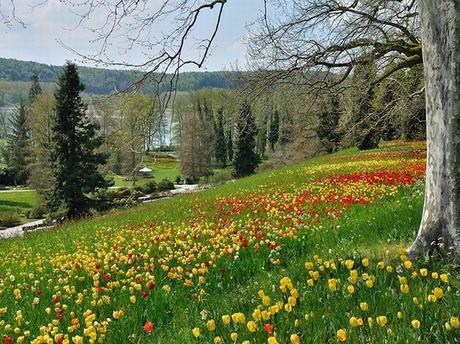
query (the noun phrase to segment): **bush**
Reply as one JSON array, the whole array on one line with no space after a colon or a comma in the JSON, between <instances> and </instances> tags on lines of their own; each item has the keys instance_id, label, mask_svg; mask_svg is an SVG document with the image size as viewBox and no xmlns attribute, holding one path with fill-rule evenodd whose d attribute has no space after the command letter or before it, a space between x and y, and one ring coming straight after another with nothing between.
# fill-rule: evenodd
<instances>
[{"instance_id":1,"label":"bush","mask_svg":"<svg viewBox=\"0 0 460 344\"><path fill-rule=\"evenodd\" d=\"M41 204L36 204L32 209L28 211L26 215L28 219L39 219L44 218L45 214L47 213L47 209L45 205Z\"/></svg>"},{"instance_id":2,"label":"bush","mask_svg":"<svg viewBox=\"0 0 460 344\"><path fill-rule=\"evenodd\" d=\"M0 168L0 185L6 186L10 186L14 185L14 173L11 169L5 168Z\"/></svg>"},{"instance_id":3,"label":"bush","mask_svg":"<svg viewBox=\"0 0 460 344\"><path fill-rule=\"evenodd\" d=\"M17 213L13 212L5 212L0 214L0 226L7 227L12 227L17 225L21 222L19 217Z\"/></svg>"},{"instance_id":4,"label":"bush","mask_svg":"<svg viewBox=\"0 0 460 344\"><path fill-rule=\"evenodd\" d=\"M157 191L157 183L155 181L151 180L146 183L143 188L144 193L148 194L155 193L153 192Z\"/></svg>"},{"instance_id":5,"label":"bush","mask_svg":"<svg viewBox=\"0 0 460 344\"><path fill-rule=\"evenodd\" d=\"M209 177L208 182L211 184L220 184L233 179L233 170L232 168L228 168L226 169L221 169L214 172L214 174Z\"/></svg>"},{"instance_id":6,"label":"bush","mask_svg":"<svg viewBox=\"0 0 460 344\"><path fill-rule=\"evenodd\" d=\"M158 191L165 191L175 189L174 184L173 182L168 179L162 179L158 184Z\"/></svg>"}]
</instances>

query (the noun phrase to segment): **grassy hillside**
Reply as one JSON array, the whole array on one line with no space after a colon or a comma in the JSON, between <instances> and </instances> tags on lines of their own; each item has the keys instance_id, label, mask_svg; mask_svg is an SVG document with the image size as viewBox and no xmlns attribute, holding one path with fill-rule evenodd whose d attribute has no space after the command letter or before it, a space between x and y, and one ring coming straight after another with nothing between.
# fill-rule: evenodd
<instances>
[{"instance_id":1,"label":"grassy hillside","mask_svg":"<svg viewBox=\"0 0 460 344\"><path fill-rule=\"evenodd\" d=\"M416 264L407 260L403 250L414 236L419 222L423 200L424 148L422 143L393 142L368 153L347 150L334 155L318 157L303 164L256 175L203 192L160 201L125 211L116 211L99 218L70 223L57 229L0 242L0 336L7 340L45 342L52 338L59 343L85 343L91 340L112 343L331 343L342 341L357 343L457 342L459 327L458 274L441 263L425 261Z\"/></svg>"}]
</instances>

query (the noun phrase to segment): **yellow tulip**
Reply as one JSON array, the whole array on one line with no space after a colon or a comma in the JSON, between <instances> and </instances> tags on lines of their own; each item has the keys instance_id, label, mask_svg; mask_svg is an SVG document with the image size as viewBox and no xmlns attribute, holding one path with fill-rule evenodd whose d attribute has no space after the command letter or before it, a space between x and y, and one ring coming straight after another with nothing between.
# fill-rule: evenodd
<instances>
[{"instance_id":1,"label":"yellow tulip","mask_svg":"<svg viewBox=\"0 0 460 344\"><path fill-rule=\"evenodd\" d=\"M376 318L376 322L377 322L379 326L384 327L387 323L387 317L385 316L379 316Z\"/></svg>"},{"instance_id":2,"label":"yellow tulip","mask_svg":"<svg viewBox=\"0 0 460 344\"><path fill-rule=\"evenodd\" d=\"M207 324L207 329L210 331L214 331L216 327L215 320L212 319L208 321Z\"/></svg>"},{"instance_id":3,"label":"yellow tulip","mask_svg":"<svg viewBox=\"0 0 460 344\"><path fill-rule=\"evenodd\" d=\"M195 327L192 331L192 333L196 338L200 336L200 329L197 327Z\"/></svg>"},{"instance_id":4,"label":"yellow tulip","mask_svg":"<svg viewBox=\"0 0 460 344\"><path fill-rule=\"evenodd\" d=\"M346 330L342 329L339 329L336 334L337 335L337 339L341 342L343 342L347 340L347 334Z\"/></svg>"},{"instance_id":5,"label":"yellow tulip","mask_svg":"<svg viewBox=\"0 0 460 344\"><path fill-rule=\"evenodd\" d=\"M257 329L256 323L255 322L251 320L252 321L248 321L246 327L247 325L248 330L252 333L256 331Z\"/></svg>"},{"instance_id":6,"label":"yellow tulip","mask_svg":"<svg viewBox=\"0 0 460 344\"><path fill-rule=\"evenodd\" d=\"M230 323L231 319L230 315L223 315L222 317L222 321L224 325L228 325Z\"/></svg>"},{"instance_id":7,"label":"yellow tulip","mask_svg":"<svg viewBox=\"0 0 460 344\"><path fill-rule=\"evenodd\" d=\"M367 303L365 302L360 302L359 306L362 311L367 311L369 308Z\"/></svg>"},{"instance_id":8,"label":"yellow tulip","mask_svg":"<svg viewBox=\"0 0 460 344\"><path fill-rule=\"evenodd\" d=\"M291 344L300 344L300 337L296 334L291 334L290 339Z\"/></svg>"}]
</instances>

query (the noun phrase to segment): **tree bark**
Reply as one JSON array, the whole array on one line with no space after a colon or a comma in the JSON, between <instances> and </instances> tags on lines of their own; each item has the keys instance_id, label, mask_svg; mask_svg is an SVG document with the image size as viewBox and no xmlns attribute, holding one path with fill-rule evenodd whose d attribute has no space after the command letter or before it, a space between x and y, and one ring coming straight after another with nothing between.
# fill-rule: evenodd
<instances>
[{"instance_id":1,"label":"tree bark","mask_svg":"<svg viewBox=\"0 0 460 344\"><path fill-rule=\"evenodd\" d=\"M460 263L460 0L419 0L420 15L422 26L423 58L424 62L427 126L427 166L425 200L421 224L416 239L408 251L410 258L414 259L426 252L437 250L450 256L455 263Z\"/></svg>"}]
</instances>

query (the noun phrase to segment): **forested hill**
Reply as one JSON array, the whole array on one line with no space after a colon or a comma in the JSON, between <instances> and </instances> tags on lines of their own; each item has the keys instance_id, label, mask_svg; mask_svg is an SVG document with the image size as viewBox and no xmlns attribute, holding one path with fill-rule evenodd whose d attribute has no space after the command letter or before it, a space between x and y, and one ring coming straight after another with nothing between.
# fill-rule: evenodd
<instances>
[{"instance_id":1,"label":"forested hill","mask_svg":"<svg viewBox=\"0 0 460 344\"><path fill-rule=\"evenodd\" d=\"M124 70L114 70L98 68L80 67L79 70L81 78L86 87L86 92L96 94L107 94L115 90L122 90L140 78L141 74L140 72ZM52 83L56 82L61 67L32 62L22 61L6 58L0 58L0 80L17 81L29 81L32 74L37 74L40 78L41 82L47 82ZM204 88L231 88L235 85L227 78L228 72L186 72L181 74L178 86L178 91L192 91ZM167 85L164 85L165 90Z\"/></svg>"}]
</instances>

